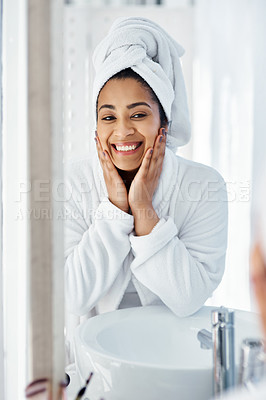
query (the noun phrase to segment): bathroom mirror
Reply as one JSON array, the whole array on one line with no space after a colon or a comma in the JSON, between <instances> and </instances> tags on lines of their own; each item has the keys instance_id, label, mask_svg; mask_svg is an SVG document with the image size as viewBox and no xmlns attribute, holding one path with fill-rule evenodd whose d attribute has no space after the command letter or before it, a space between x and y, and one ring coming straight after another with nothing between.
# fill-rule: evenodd
<instances>
[{"instance_id":1,"label":"bathroom mirror","mask_svg":"<svg viewBox=\"0 0 266 400\"><path fill-rule=\"evenodd\" d=\"M254 127L254 87L255 65L260 53L253 47L256 39L256 14L250 19L250 12L254 12L252 6L239 2L219 2L215 4L207 0L191 1L186 0L157 2L147 2L141 5L129 5L121 1L108 1L100 6L98 2L73 0L65 3L64 14L64 159L65 166L71 160L90 156L95 151L91 96L91 91L94 74L91 57L96 44L105 36L113 21L119 16L143 16L157 22L185 48L186 52L182 59L182 63L188 97L192 127L192 138L188 145L178 148L178 154L182 157L211 166L218 170L227 183L229 214L228 245L225 274L222 282L207 303L209 305L222 305L247 310L252 309L252 302L250 298L249 272L250 223L251 189L253 179L256 175L256 166L255 151L262 155L260 148L264 140Z\"/></svg>"},{"instance_id":2,"label":"bathroom mirror","mask_svg":"<svg viewBox=\"0 0 266 400\"><path fill-rule=\"evenodd\" d=\"M92 0L10 1L0 2L2 31L2 64L2 183L2 270L0 275L2 307L0 314L0 337L5 339L0 346L3 362L0 362L0 394L8 387L7 399L22 398L26 384L30 381L27 365L32 344L27 338L34 324L38 333L33 347L43 352L43 356L34 357L38 368L44 365L43 359L45 355L47 366L56 361L61 378L64 351L62 306L63 300L63 235L61 230L62 214L52 220L45 205L43 219L28 202L34 187L28 180L36 170L37 185L42 195L46 196L49 183L57 177L63 159L66 174L70 160L91 157L95 152L92 101L92 85L94 74L91 57L94 47L105 36L114 20L120 16L143 16L157 22L186 49L182 61L192 125L192 138L188 145L178 148L178 154L182 157L211 166L221 173L227 184L229 215L228 248L224 278L206 305L220 305L247 310L253 309L249 280L249 251L251 240L250 214L253 189L260 172L261 160L265 159L266 137L265 107L266 87L265 72L266 68L265 49L266 28L264 19L265 3L259 0L222 0L214 2L210 0ZM39 101L40 111L50 110L56 119L45 116L40 120L33 106L29 108L38 129L32 129L31 139L28 134L29 84L32 72L36 78L35 83L44 82L42 92L53 102ZM73 327L89 316L67 313L65 332L73 336ZM37 250L34 241L30 241L32 232L40 249L37 269L35 256L31 257L32 249ZM47 288L54 293L53 303L40 300ZM63 4L64 46L61 45L61 8ZM35 272L38 286L30 282L30 267ZM66 342L67 366L74 359ZM62 98L64 111L64 138L61 134ZM38 169L40 165L51 174L41 183L44 176ZM60 225L60 230L42 230L42 225L47 223L46 227ZM58 194L52 190L51 198L59 207ZM31 223L37 223L39 235L29 229ZM51 280L47 280L47 264L54 273ZM63 75L61 71L61 47L64 51ZM51 337L57 351L46 345ZM37 105L35 89L30 104ZM29 28L31 19L35 24L34 34ZM30 308L34 312L33 321L29 322ZM30 154L34 154L35 165L30 164ZM51 336L42 327L39 320L50 330ZM60 334L56 335L50 326L56 326ZM33 60L39 62L41 67L32 67ZM47 23L51 15L55 29ZM50 10L50 6L55 7L57 18ZM44 40L46 48L38 42L36 38ZM32 301L28 301L30 292L35 294ZM39 373L32 363L30 367L35 373ZM51 121L51 134L46 126ZM53 263L49 261L48 251L53 258ZM48 315L52 324L45 323ZM63 81L63 97L61 93L61 81ZM36 135L40 127L41 139ZM49 314L45 311L49 307L53 312ZM29 63L28 54L34 55ZM44 275L38 274L38 267ZM56 162L52 164L50 155ZM40 347L39 340L45 344Z\"/></svg>"}]
</instances>

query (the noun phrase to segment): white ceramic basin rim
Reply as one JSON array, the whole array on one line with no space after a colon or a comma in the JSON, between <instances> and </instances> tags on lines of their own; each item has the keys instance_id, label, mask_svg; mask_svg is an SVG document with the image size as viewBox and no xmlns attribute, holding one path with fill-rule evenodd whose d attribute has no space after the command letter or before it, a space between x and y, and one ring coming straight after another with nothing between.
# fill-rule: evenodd
<instances>
[{"instance_id":1,"label":"white ceramic basin rim","mask_svg":"<svg viewBox=\"0 0 266 400\"><path fill-rule=\"evenodd\" d=\"M151 306L126 309L100 315L87 321L79 328L79 338L83 346L91 353L96 353L103 357L111 358L115 361L154 368L173 369L185 369L210 368L212 364L212 351L201 348L197 336L198 331L202 329L211 330L211 312L214 307L204 307L193 315L187 318L180 318L175 315L167 308L163 306ZM254 335L254 330L258 332L257 319L254 314L238 311L236 318L236 338L241 334L241 328L248 314L249 324L245 326L245 337Z\"/></svg>"},{"instance_id":2,"label":"white ceramic basin rim","mask_svg":"<svg viewBox=\"0 0 266 400\"><path fill-rule=\"evenodd\" d=\"M102 397L106 400L160 400L165 397L169 400L189 400L193 399L206 400L212 397L212 350L202 349L197 338L199 330L204 329L211 330L211 312L214 307L204 307L193 315L186 318L179 318L164 306L152 306L119 310L94 317L81 324L75 335L75 353L77 370L82 385L91 371L96 372L87 392L90 400L98 400ZM247 337L260 337L257 315L250 313L235 310L235 325L236 363L239 359L241 341Z\"/></svg>"}]
</instances>

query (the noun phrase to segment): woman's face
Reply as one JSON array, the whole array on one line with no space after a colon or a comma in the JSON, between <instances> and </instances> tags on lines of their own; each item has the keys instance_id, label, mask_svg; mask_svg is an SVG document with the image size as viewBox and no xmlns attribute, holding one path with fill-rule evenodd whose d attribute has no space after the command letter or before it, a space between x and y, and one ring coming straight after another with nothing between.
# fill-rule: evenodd
<instances>
[{"instance_id":1,"label":"woman's face","mask_svg":"<svg viewBox=\"0 0 266 400\"><path fill-rule=\"evenodd\" d=\"M112 161L117 168L127 171L132 171L136 169L140 166L147 149L153 146L160 129L160 117L158 104L153 101L148 91L138 82L130 77L126 79L108 81L99 94L98 103L98 110L97 131L103 150L107 150L110 155Z\"/></svg>"}]
</instances>

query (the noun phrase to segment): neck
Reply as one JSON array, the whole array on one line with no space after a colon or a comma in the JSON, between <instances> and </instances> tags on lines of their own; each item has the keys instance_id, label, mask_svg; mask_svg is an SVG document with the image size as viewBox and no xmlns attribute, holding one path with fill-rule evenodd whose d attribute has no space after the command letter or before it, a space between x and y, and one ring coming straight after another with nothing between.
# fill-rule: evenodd
<instances>
[{"instance_id":1,"label":"neck","mask_svg":"<svg viewBox=\"0 0 266 400\"><path fill-rule=\"evenodd\" d=\"M134 170L130 171L125 171L118 168L117 169L117 170L123 181L124 182L128 192L129 192L130 186L138 170L138 168Z\"/></svg>"}]
</instances>

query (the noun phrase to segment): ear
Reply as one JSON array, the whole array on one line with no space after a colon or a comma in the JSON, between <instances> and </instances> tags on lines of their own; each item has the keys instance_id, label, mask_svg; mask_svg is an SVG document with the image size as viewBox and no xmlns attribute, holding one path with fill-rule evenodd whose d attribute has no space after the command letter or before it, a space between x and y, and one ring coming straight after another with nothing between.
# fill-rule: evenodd
<instances>
[{"instance_id":1,"label":"ear","mask_svg":"<svg viewBox=\"0 0 266 400\"><path fill-rule=\"evenodd\" d=\"M167 133L169 129L171 124L171 121L165 121L162 125L161 127L165 128L165 129Z\"/></svg>"},{"instance_id":2,"label":"ear","mask_svg":"<svg viewBox=\"0 0 266 400\"><path fill-rule=\"evenodd\" d=\"M161 127L162 128L166 129L165 130L165 133L168 133L168 125L169 127L168 123L164 123L166 124L162 124Z\"/></svg>"}]
</instances>

